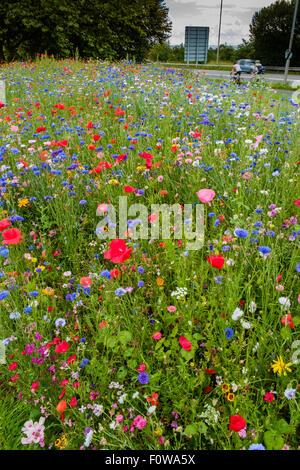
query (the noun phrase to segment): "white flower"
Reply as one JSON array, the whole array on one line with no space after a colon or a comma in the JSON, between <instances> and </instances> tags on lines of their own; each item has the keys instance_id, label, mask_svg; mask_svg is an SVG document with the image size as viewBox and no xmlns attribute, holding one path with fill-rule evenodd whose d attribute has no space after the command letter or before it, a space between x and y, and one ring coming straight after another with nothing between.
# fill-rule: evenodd
<instances>
[{"instance_id":1,"label":"white flower","mask_svg":"<svg viewBox=\"0 0 300 470\"><path fill-rule=\"evenodd\" d=\"M237 307L234 311L231 318L235 321L236 321L243 316L243 311L239 308Z\"/></svg>"},{"instance_id":2,"label":"white flower","mask_svg":"<svg viewBox=\"0 0 300 470\"><path fill-rule=\"evenodd\" d=\"M137 391L133 393L132 398L134 399L138 397L139 393L138 391Z\"/></svg>"},{"instance_id":3,"label":"white flower","mask_svg":"<svg viewBox=\"0 0 300 470\"><path fill-rule=\"evenodd\" d=\"M241 319L241 324L244 329L248 329L251 328L252 325L248 322L245 321Z\"/></svg>"},{"instance_id":4,"label":"white flower","mask_svg":"<svg viewBox=\"0 0 300 470\"><path fill-rule=\"evenodd\" d=\"M127 395L125 392L123 395L122 394L118 400L119 403L122 404L123 404L127 396Z\"/></svg>"},{"instance_id":5,"label":"white flower","mask_svg":"<svg viewBox=\"0 0 300 470\"><path fill-rule=\"evenodd\" d=\"M232 388L232 391L235 392L237 391L238 387L238 385L234 383L231 384Z\"/></svg>"},{"instance_id":6,"label":"white flower","mask_svg":"<svg viewBox=\"0 0 300 470\"><path fill-rule=\"evenodd\" d=\"M156 410L156 406L152 405L154 406L148 407L150 408L146 411L150 414L151 414Z\"/></svg>"},{"instance_id":7,"label":"white flower","mask_svg":"<svg viewBox=\"0 0 300 470\"><path fill-rule=\"evenodd\" d=\"M234 260L230 258L230 259L227 260L226 263L228 266L232 266L236 263L235 262Z\"/></svg>"},{"instance_id":8,"label":"white flower","mask_svg":"<svg viewBox=\"0 0 300 470\"><path fill-rule=\"evenodd\" d=\"M249 311L250 313L254 313L256 311L257 307L256 303L253 301L251 301L249 305Z\"/></svg>"},{"instance_id":9,"label":"white flower","mask_svg":"<svg viewBox=\"0 0 300 470\"><path fill-rule=\"evenodd\" d=\"M112 428L114 430L116 427L117 423L114 421L112 421L109 426L111 430Z\"/></svg>"},{"instance_id":10,"label":"white flower","mask_svg":"<svg viewBox=\"0 0 300 470\"><path fill-rule=\"evenodd\" d=\"M83 445L86 447L88 447L90 444L92 440L93 434L94 431L92 430L90 430L86 436L86 437L85 441Z\"/></svg>"},{"instance_id":11,"label":"white flower","mask_svg":"<svg viewBox=\"0 0 300 470\"><path fill-rule=\"evenodd\" d=\"M221 376L216 376L216 381L218 385L221 385L223 381Z\"/></svg>"},{"instance_id":12,"label":"white flower","mask_svg":"<svg viewBox=\"0 0 300 470\"><path fill-rule=\"evenodd\" d=\"M278 300L281 305L281 310L289 310L290 306L291 306L291 302L290 302L289 298L285 297L280 297Z\"/></svg>"}]
</instances>

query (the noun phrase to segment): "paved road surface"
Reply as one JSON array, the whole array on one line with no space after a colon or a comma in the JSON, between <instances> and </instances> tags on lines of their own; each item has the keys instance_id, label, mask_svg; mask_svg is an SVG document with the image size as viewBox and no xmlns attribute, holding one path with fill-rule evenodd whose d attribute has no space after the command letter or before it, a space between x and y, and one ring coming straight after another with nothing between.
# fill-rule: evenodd
<instances>
[{"instance_id":1,"label":"paved road surface","mask_svg":"<svg viewBox=\"0 0 300 470\"><path fill-rule=\"evenodd\" d=\"M205 71L205 75L210 78L216 78L221 79L223 78L229 80L230 75L230 71L225 71L205 70L193 69L194 72L198 74L203 74ZM272 83L272 82L276 83L284 81L284 75L282 74L265 73L265 74L261 76L266 81ZM289 84L293 84L295 86L300 86L300 75L289 75L288 80ZM252 74L242 73L241 79L248 81L254 78L250 75Z\"/></svg>"}]
</instances>

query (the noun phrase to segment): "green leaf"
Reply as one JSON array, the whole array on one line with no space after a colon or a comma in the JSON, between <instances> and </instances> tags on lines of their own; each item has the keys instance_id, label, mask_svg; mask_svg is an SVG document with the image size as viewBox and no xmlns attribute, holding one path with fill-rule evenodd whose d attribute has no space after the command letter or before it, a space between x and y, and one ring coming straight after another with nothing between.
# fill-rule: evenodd
<instances>
[{"instance_id":1,"label":"green leaf","mask_svg":"<svg viewBox=\"0 0 300 470\"><path fill-rule=\"evenodd\" d=\"M193 348L191 351L187 351L183 350L182 349L181 354L186 361L190 361L194 356L194 353Z\"/></svg>"},{"instance_id":2,"label":"green leaf","mask_svg":"<svg viewBox=\"0 0 300 470\"><path fill-rule=\"evenodd\" d=\"M122 345L124 345L128 342L132 340L132 336L130 332L128 331L121 331L118 336L118 338Z\"/></svg>"},{"instance_id":3,"label":"green leaf","mask_svg":"<svg viewBox=\"0 0 300 470\"><path fill-rule=\"evenodd\" d=\"M107 348L114 348L116 346L117 342L117 338L115 337L109 337L107 340L106 344Z\"/></svg>"},{"instance_id":4,"label":"green leaf","mask_svg":"<svg viewBox=\"0 0 300 470\"><path fill-rule=\"evenodd\" d=\"M283 327L285 328L281 328L280 333L281 337L285 340L289 339L291 336L291 332L289 327Z\"/></svg>"},{"instance_id":5,"label":"green leaf","mask_svg":"<svg viewBox=\"0 0 300 470\"><path fill-rule=\"evenodd\" d=\"M284 444L284 440L280 434L274 431L266 431L264 434L264 440L267 450L281 450Z\"/></svg>"},{"instance_id":6,"label":"green leaf","mask_svg":"<svg viewBox=\"0 0 300 470\"><path fill-rule=\"evenodd\" d=\"M197 433L198 431L198 427L197 423L192 423L194 424L187 425L184 432L189 436L189 435L193 435Z\"/></svg>"},{"instance_id":7,"label":"green leaf","mask_svg":"<svg viewBox=\"0 0 300 470\"><path fill-rule=\"evenodd\" d=\"M274 428L282 434L288 434L290 431L291 433L291 426L283 419L281 419L275 423Z\"/></svg>"}]
</instances>

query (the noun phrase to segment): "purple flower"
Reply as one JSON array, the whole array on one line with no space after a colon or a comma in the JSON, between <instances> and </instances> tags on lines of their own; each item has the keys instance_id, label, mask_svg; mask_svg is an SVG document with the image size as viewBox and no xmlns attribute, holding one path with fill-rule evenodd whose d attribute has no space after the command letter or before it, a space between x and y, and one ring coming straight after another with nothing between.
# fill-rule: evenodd
<instances>
[{"instance_id":1,"label":"purple flower","mask_svg":"<svg viewBox=\"0 0 300 470\"><path fill-rule=\"evenodd\" d=\"M143 384L148 384L149 382L149 375L145 372L143 372L138 375L138 380L141 384L145 385Z\"/></svg>"}]
</instances>

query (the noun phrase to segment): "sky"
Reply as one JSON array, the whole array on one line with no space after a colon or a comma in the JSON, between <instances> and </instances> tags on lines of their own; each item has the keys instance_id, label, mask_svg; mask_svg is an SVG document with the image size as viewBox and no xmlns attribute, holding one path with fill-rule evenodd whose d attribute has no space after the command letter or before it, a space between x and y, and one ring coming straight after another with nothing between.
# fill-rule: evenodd
<instances>
[{"instance_id":1,"label":"sky","mask_svg":"<svg viewBox=\"0 0 300 470\"><path fill-rule=\"evenodd\" d=\"M169 9L169 18L172 22L172 35L169 40L171 45L184 43L184 36L185 26L210 26L209 37L209 46L213 45L217 45L220 9L221 0L165 0L165 4ZM254 13L264 7L274 3L274 0L223 0L223 9L222 18L221 37L220 42L235 45L242 43L242 39L248 39L249 35L249 26Z\"/></svg>"}]
</instances>

